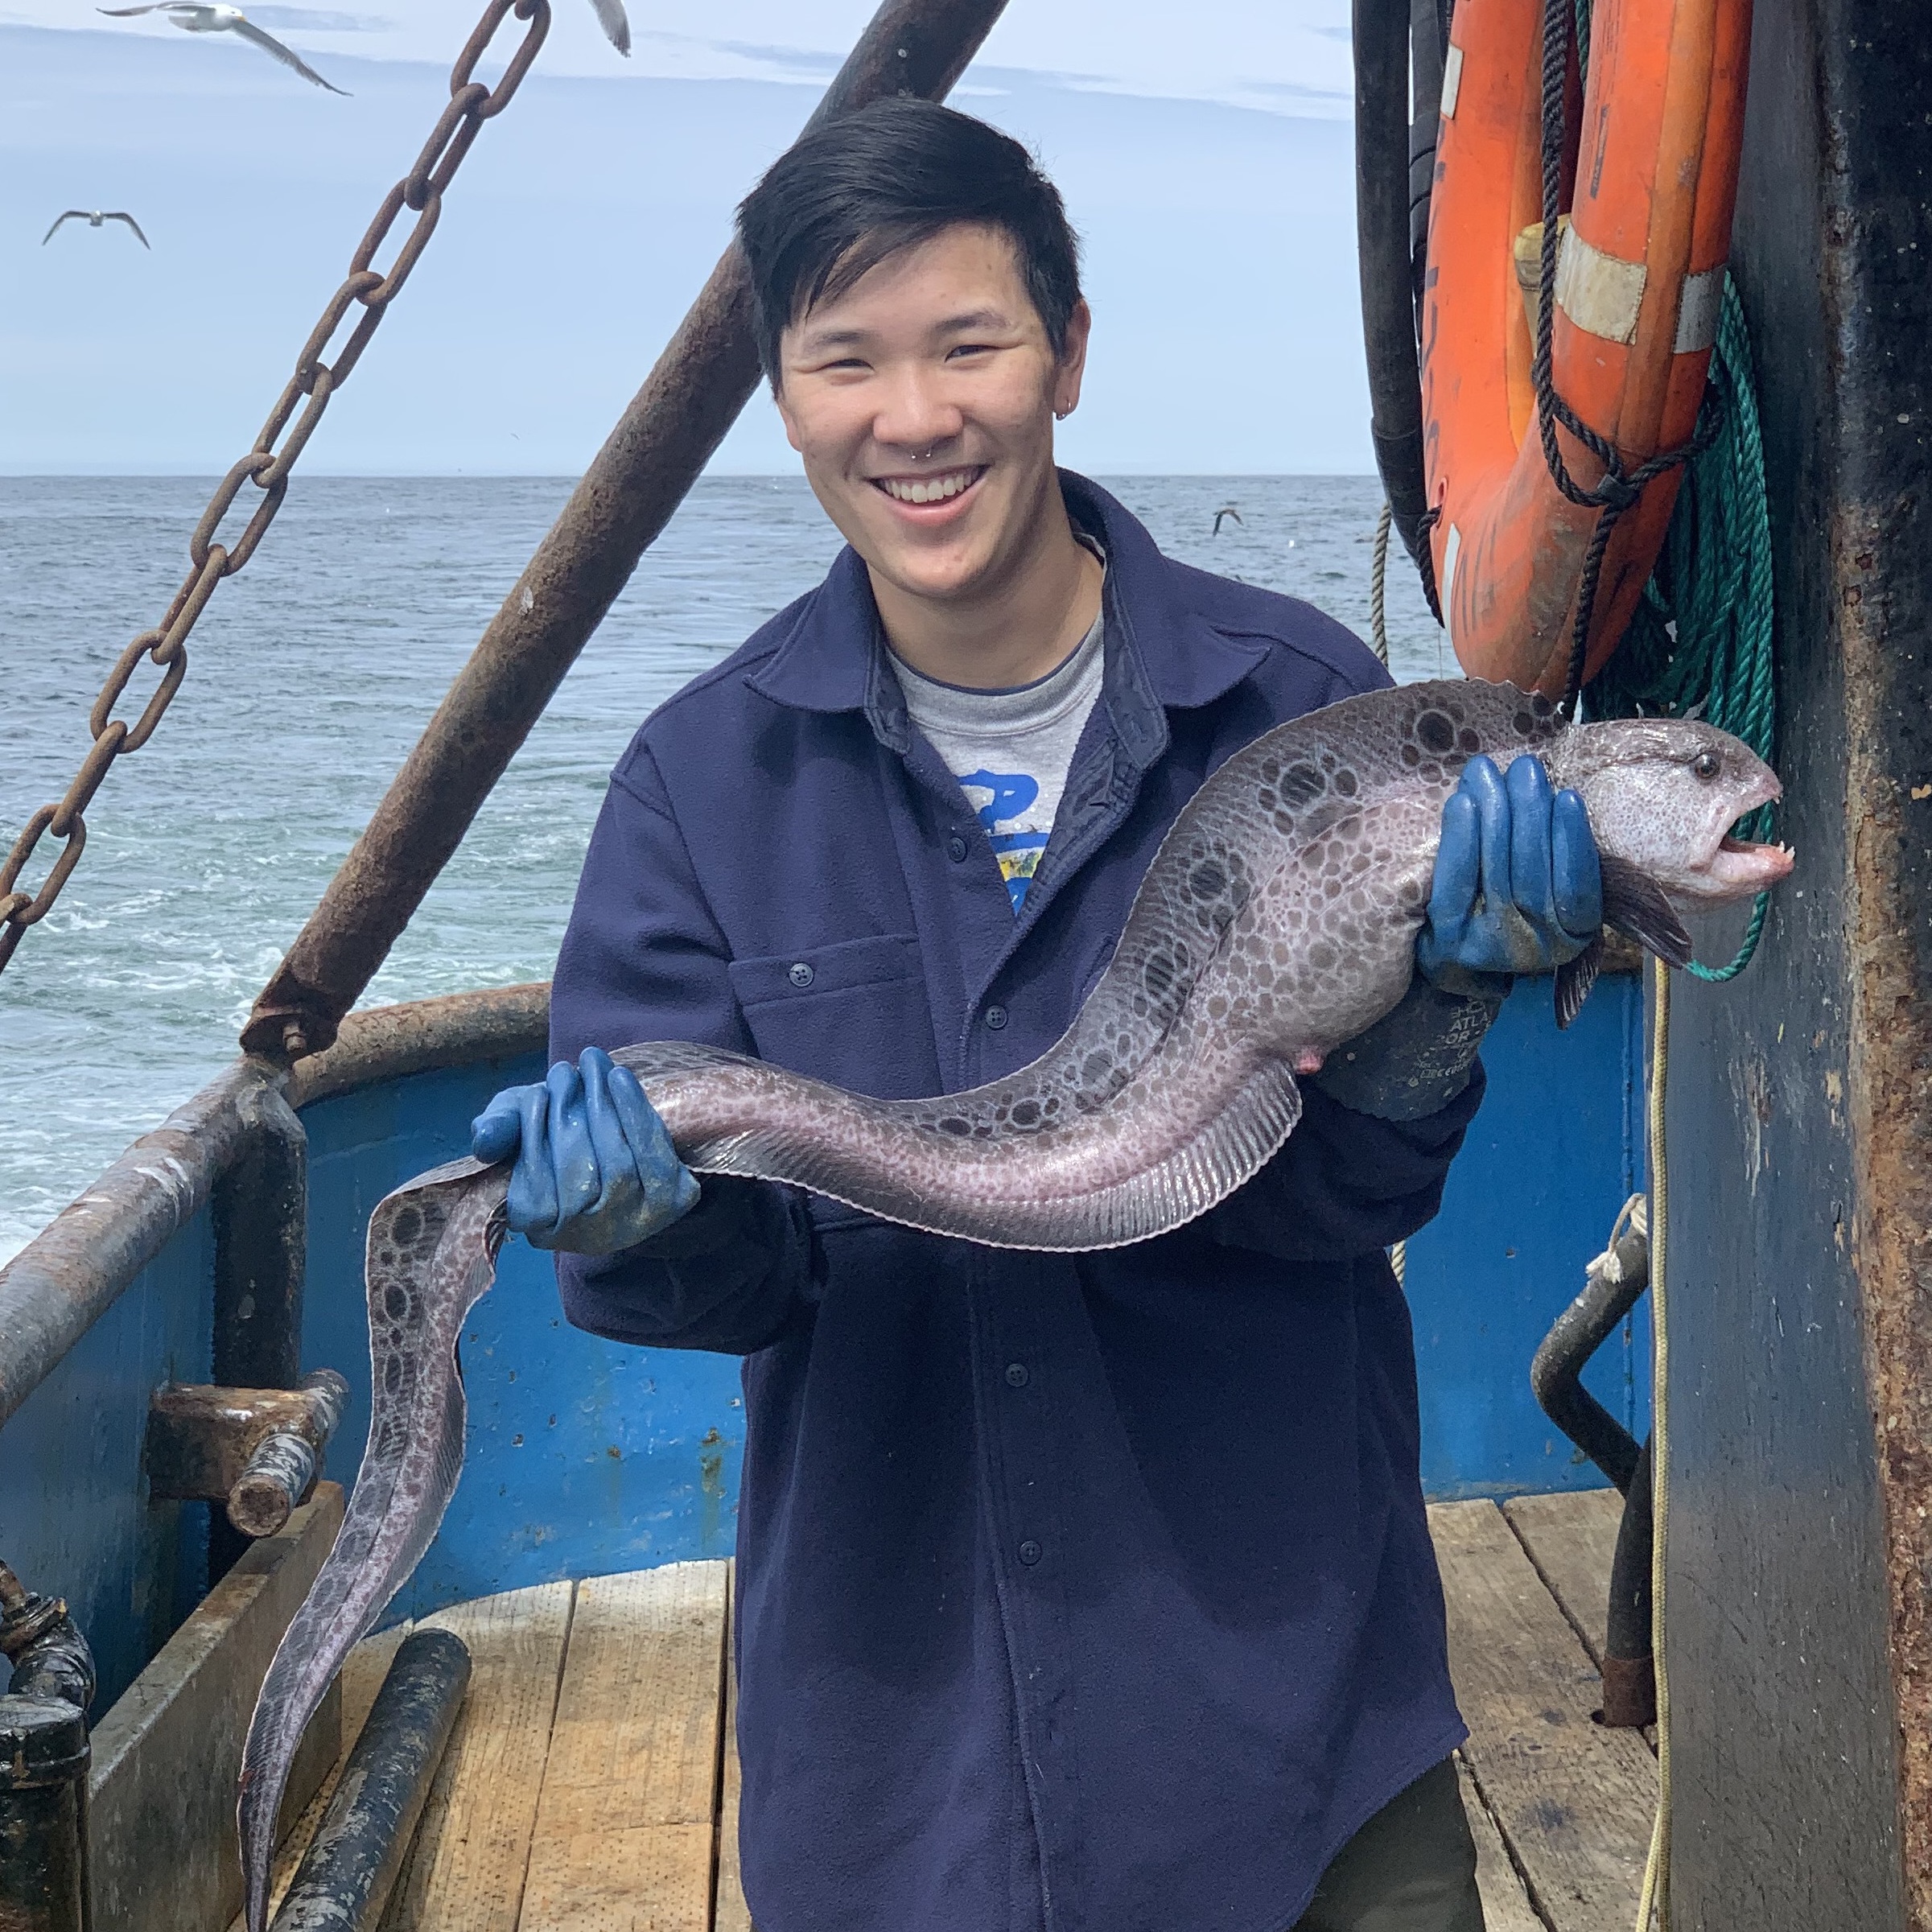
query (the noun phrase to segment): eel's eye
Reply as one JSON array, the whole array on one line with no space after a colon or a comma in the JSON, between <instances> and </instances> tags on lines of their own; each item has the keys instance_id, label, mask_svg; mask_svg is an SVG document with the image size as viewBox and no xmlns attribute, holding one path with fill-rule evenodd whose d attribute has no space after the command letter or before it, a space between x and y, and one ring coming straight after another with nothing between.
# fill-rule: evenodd
<instances>
[{"instance_id":1,"label":"eel's eye","mask_svg":"<svg viewBox=\"0 0 1932 1932\"><path fill-rule=\"evenodd\" d=\"M1691 768L1699 781L1710 781L1717 778L1722 768L1722 760L1716 752L1707 750L1699 754L1692 763Z\"/></svg>"}]
</instances>

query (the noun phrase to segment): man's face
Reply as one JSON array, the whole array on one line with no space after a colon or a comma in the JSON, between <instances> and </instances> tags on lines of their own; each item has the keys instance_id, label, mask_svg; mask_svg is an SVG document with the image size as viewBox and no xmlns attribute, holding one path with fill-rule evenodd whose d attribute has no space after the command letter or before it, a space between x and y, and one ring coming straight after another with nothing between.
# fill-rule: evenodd
<instances>
[{"instance_id":1,"label":"man's face","mask_svg":"<svg viewBox=\"0 0 1932 1932\"><path fill-rule=\"evenodd\" d=\"M961 225L884 260L839 298L821 304L783 332L778 405L789 435L822 507L873 571L910 597L951 602L996 593L1024 558L1053 479L1053 419L1077 402L1089 320L1084 303L1070 320L1064 355L1057 357L1025 287L1013 245L999 230Z\"/></svg>"}]
</instances>

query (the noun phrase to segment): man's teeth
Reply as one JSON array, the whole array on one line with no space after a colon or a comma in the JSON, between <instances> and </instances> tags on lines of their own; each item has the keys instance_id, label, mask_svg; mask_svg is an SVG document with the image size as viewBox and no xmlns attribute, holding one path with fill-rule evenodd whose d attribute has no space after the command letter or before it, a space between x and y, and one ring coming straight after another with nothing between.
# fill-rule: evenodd
<instances>
[{"instance_id":1,"label":"man's teeth","mask_svg":"<svg viewBox=\"0 0 1932 1932\"><path fill-rule=\"evenodd\" d=\"M925 504L946 501L961 493L976 480L980 472L974 468L954 472L929 478L912 480L884 478L876 480L885 492L897 501L914 504Z\"/></svg>"}]
</instances>

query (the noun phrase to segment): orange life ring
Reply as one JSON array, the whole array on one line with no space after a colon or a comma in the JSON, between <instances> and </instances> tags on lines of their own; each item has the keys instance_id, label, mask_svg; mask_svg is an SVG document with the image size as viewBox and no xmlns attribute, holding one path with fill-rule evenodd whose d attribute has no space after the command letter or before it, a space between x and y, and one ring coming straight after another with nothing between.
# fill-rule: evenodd
<instances>
[{"instance_id":1,"label":"orange life ring","mask_svg":"<svg viewBox=\"0 0 1932 1932\"><path fill-rule=\"evenodd\" d=\"M1543 0L1457 0L1445 71L1422 323L1422 386L1431 546L1444 624L1466 671L1562 696L1569 670L1577 593L1599 512L1566 498L1551 476L1538 431L1532 369L1533 276L1522 282L1517 262L1540 238ZM1571 216L1559 249L1553 338L1554 388L1576 416L1615 447L1628 474L1693 437L1721 304L1736 195L1750 32L1751 0L1596 0L1587 91L1580 115L1571 79L1565 183ZM1682 472L1673 468L1651 481L1611 532L1592 612L1584 675L1594 675L1624 632L1664 538ZM1563 459L1579 485L1598 485L1605 468L1576 437L1558 430Z\"/></svg>"}]
</instances>

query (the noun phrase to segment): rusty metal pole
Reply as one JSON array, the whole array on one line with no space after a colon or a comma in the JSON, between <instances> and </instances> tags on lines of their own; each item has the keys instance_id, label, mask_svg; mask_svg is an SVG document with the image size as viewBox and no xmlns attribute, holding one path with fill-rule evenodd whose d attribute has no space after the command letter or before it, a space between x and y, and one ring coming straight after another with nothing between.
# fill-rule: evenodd
<instances>
[{"instance_id":1,"label":"rusty metal pole","mask_svg":"<svg viewBox=\"0 0 1932 1932\"><path fill-rule=\"evenodd\" d=\"M378 968L572 663L752 394L758 379L747 269L735 245L727 253L485 633L283 962L259 996L241 1037L247 1050L288 1061L327 1048L345 1014ZM942 98L963 71L1003 9L1004 0L884 0L808 123L808 130L877 97L898 93Z\"/></svg>"},{"instance_id":2,"label":"rusty metal pole","mask_svg":"<svg viewBox=\"0 0 1932 1932\"><path fill-rule=\"evenodd\" d=\"M307 1213L307 1136L301 1123L276 1088L265 1084L242 1094L237 1103L250 1134L241 1157L215 1184L211 1198L215 1241L212 1378L216 1384L245 1387L294 1389L300 1380ZM208 1562L208 1587L228 1572L252 1540L218 1509L210 1511Z\"/></svg>"}]
</instances>

